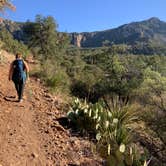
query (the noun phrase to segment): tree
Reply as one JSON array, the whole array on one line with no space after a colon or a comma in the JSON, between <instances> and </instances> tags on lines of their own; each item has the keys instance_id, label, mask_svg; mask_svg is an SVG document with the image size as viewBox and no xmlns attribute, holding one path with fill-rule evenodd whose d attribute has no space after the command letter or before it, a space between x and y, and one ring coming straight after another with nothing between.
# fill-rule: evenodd
<instances>
[{"instance_id":1,"label":"tree","mask_svg":"<svg viewBox=\"0 0 166 166\"><path fill-rule=\"evenodd\" d=\"M37 47L39 49L38 53L39 53L41 57L40 58L44 60L45 60L50 57L54 56L56 54L57 36L56 27L57 29L57 24L55 22L54 18L50 16L46 17L42 17L41 15L37 15L36 17L36 21L33 27L33 30L31 31L32 35L30 41L31 41L30 46L31 47Z\"/></svg>"},{"instance_id":2,"label":"tree","mask_svg":"<svg viewBox=\"0 0 166 166\"><path fill-rule=\"evenodd\" d=\"M25 31L28 38L27 44L28 43L30 48L37 51L34 51L37 53L37 57L40 61L41 65L40 75L42 79L53 91L57 90L57 89L61 91L65 90L65 91L69 88L70 80L66 72L66 68L64 67L66 63L65 60L65 52L69 42L68 43L68 38L66 34L64 33L58 33L56 29L57 29L57 25L53 17L49 16L48 17L44 17L40 15L38 15L37 14L35 23L33 23L27 22L27 28L25 25L24 30Z\"/></svg>"},{"instance_id":3,"label":"tree","mask_svg":"<svg viewBox=\"0 0 166 166\"><path fill-rule=\"evenodd\" d=\"M28 27L25 27L24 29L26 33L29 37L29 42L28 40L29 46L29 47L37 49L40 56L39 58L43 61L44 61L51 58L54 59L61 59L61 55L64 54L64 49L66 52L66 48L67 48L69 43L69 39L67 35L64 33L58 33L56 29L57 29L57 25L56 22L53 17L49 16L47 17L43 17L40 15L38 15L37 14L35 23L27 23ZM31 27L30 32L28 26Z\"/></svg>"},{"instance_id":4,"label":"tree","mask_svg":"<svg viewBox=\"0 0 166 166\"><path fill-rule=\"evenodd\" d=\"M2 48L9 52L14 53L14 54L18 52L22 53L25 56L27 56L29 52L29 51L27 47L27 46L20 42L19 42L13 38L13 37L10 32L5 29L1 29L0 34L0 38L3 43L2 46Z\"/></svg>"},{"instance_id":5,"label":"tree","mask_svg":"<svg viewBox=\"0 0 166 166\"><path fill-rule=\"evenodd\" d=\"M85 66L81 72L77 74L71 89L72 92L75 96L86 99L89 101L94 102L96 102L98 99L99 94L98 93L98 89L96 88L96 84L101 80L103 73L101 69L94 65L85 65Z\"/></svg>"},{"instance_id":6,"label":"tree","mask_svg":"<svg viewBox=\"0 0 166 166\"><path fill-rule=\"evenodd\" d=\"M0 12L3 13L4 13L5 9L8 8L14 11L16 9L14 5L12 4L10 0L1 0L0 3ZM0 22L3 21L3 20L0 16Z\"/></svg>"},{"instance_id":7,"label":"tree","mask_svg":"<svg viewBox=\"0 0 166 166\"><path fill-rule=\"evenodd\" d=\"M166 77L162 76L161 75L160 73L153 71L149 68L147 68L144 73L144 80L141 86L141 91L140 91L143 96L146 100L143 100L148 104L154 106L158 108L162 111L166 111Z\"/></svg>"},{"instance_id":8,"label":"tree","mask_svg":"<svg viewBox=\"0 0 166 166\"><path fill-rule=\"evenodd\" d=\"M161 73L161 75L166 77L166 66L165 68L166 64L166 56L160 56L154 55L156 56L150 56L146 57L145 62L147 63L147 67L148 67L154 71Z\"/></svg>"},{"instance_id":9,"label":"tree","mask_svg":"<svg viewBox=\"0 0 166 166\"><path fill-rule=\"evenodd\" d=\"M117 53L118 54L124 54L128 53L129 49L130 51L130 46L129 46L125 44L115 44L117 45L113 44L110 49L110 53L111 52L115 54Z\"/></svg>"},{"instance_id":10,"label":"tree","mask_svg":"<svg viewBox=\"0 0 166 166\"><path fill-rule=\"evenodd\" d=\"M100 97L107 97L107 98L112 100L118 96L120 101L124 104L132 100L134 95L134 90L138 88L140 85L143 79L143 71L145 64L135 56L136 57L128 56L120 56L116 54L107 52L102 54L96 59L98 60L97 64L104 72L103 78L101 80L98 84L97 87L99 91Z\"/></svg>"},{"instance_id":11,"label":"tree","mask_svg":"<svg viewBox=\"0 0 166 166\"><path fill-rule=\"evenodd\" d=\"M10 0L1 0L0 3L0 11L3 11L6 7L11 9L14 10L15 10L15 6L12 4Z\"/></svg>"},{"instance_id":12,"label":"tree","mask_svg":"<svg viewBox=\"0 0 166 166\"><path fill-rule=\"evenodd\" d=\"M102 46L103 46L107 47L111 45L110 41L109 40L105 40L102 42Z\"/></svg>"}]
</instances>

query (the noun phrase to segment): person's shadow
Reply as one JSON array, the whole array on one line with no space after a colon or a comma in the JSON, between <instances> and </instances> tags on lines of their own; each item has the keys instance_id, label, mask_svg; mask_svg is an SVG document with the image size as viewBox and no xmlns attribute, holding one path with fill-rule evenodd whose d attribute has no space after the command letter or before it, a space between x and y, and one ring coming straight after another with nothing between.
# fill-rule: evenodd
<instances>
[{"instance_id":1,"label":"person's shadow","mask_svg":"<svg viewBox=\"0 0 166 166\"><path fill-rule=\"evenodd\" d=\"M5 95L4 100L11 102L18 102L18 99L17 101L16 96L6 96Z\"/></svg>"}]
</instances>

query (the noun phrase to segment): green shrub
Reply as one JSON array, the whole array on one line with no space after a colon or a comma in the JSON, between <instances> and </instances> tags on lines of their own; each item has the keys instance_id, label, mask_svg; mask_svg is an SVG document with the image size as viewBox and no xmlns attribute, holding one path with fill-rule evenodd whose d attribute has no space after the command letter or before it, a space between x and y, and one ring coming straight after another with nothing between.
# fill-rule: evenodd
<instances>
[{"instance_id":1,"label":"green shrub","mask_svg":"<svg viewBox=\"0 0 166 166\"><path fill-rule=\"evenodd\" d=\"M3 43L2 48L3 49L11 53L15 53L14 54L18 53L18 52L22 54L24 58L28 55L30 51L29 51L27 46L23 43L18 41L19 40L15 40L10 32L9 33L6 29L2 29L0 32L0 39Z\"/></svg>"},{"instance_id":2,"label":"green shrub","mask_svg":"<svg viewBox=\"0 0 166 166\"><path fill-rule=\"evenodd\" d=\"M64 92L69 90L68 89L70 82L68 77L64 70L58 70L60 71L56 71L53 75L49 76L45 76L47 77L46 80L46 85L51 88L52 91L56 91L59 90Z\"/></svg>"},{"instance_id":3,"label":"green shrub","mask_svg":"<svg viewBox=\"0 0 166 166\"><path fill-rule=\"evenodd\" d=\"M135 153L131 143L131 129L130 124L137 119L136 112L134 111L135 107L136 106L124 106L122 107L117 104L109 110L105 108L104 103L88 104L86 101L82 102L78 99L76 99L71 107L71 109L68 113L68 117L71 122L73 122L77 129L80 129L81 132L85 133L85 131L89 133L95 133L96 135L96 149L100 154L103 157L107 159L107 163L109 164L111 163L115 166L121 166L119 165L129 166L134 164L135 161L135 166L139 165L138 162L139 164L140 157L138 158Z\"/></svg>"},{"instance_id":4,"label":"green shrub","mask_svg":"<svg viewBox=\"0 0 166 166\"><path fill-rule=\"evenodd\" d=\"M35 77L40 78L43 83L50 88L50 91L55 92L69 92L70 80L64 69L59 65L54 61L56 60L45 60L42 64L38 66L32 71L31 71L30 75Z\"/></svg>"}]
</instances>

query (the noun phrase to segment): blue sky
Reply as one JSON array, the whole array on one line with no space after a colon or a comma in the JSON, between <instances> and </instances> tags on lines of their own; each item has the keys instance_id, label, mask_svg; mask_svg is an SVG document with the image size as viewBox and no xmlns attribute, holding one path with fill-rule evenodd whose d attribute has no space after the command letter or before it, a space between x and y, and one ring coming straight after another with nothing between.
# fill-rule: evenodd
<instances>
[{"instance_id":1,"label":"blue sky","mask_svg":"<svg viewBox=\"0 0 166 166\"><path fill-rule=\"evenodd\" d=\"M28 20L34 21L36 15L41 13L44 17L50 15L54 17L57 22L59 26L58 31L74 32L81 32L90 31L103 30L113 28L121 25L127 23L134 21L139 21L153 17L157 17L166 22L166 0L25 0L27 1L21 0L13 0L13 2L17 8L15 12L8 11L4 17L16 21L24 21Z\"/></svg>"}]
</instances>

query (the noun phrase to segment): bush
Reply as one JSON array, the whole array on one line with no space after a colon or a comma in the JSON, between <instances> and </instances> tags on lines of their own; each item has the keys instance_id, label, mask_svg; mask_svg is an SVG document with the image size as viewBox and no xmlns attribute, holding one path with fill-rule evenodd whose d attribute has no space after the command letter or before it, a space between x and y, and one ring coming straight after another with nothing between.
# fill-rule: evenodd
<instances>
[{"instance_id":1,"label":"bush","mask_svg":"<svg viewBox=\"0 0 166 166\"><path fill-rule=\"evenodd\" d=\"M134 152L134 148L131 143L131 134L130 123L131 123L137 119L136 112L132 110L137 109L133 106L126 106L122 107L117 104L110 110L106 109L103 102L94 104L87 104L87 102L86 101L82 102L78 99L76 99L71 107L70 113L69 111L68 113L68 117L71 122L75 124L73 125L83 133L87 132L90 133L96 134L96 139L97 143L96 145L96 149L100 154L102 157L106 158L108 163L110 164L110 160L113 165L114 166L118 166L122 165L127 166L134 165L132 164L137 163L136 166L142 164L138 161L141 160L135 156L137 155Z\"/></svg>"},{"instance_id":2,"label":"bush","mask_svg":"<svg viewBox=\"0 0 166 166\"><path fill-rule=\"evenodd\" d=\"M18 41L14 39L12 35L5 29L2 29L0 32L0 38L3 43L2 48L11 53L15 53L14 54L18 53L18 52L22 54L24 58L29 54L29 52L28 47L21 42Z\"/></svg>"},{"instance_id":3,"label":"bush","mask_svg":"<svg viewBox=\"0 0 166 166\"><path fill-rule=\"evenodd\" d=\"M37 67L37 68L30 72L31 76L37 77L41 79L41 81L45 83L46 87L47 85L49 89L50 87L50 91L55 92L69 92L70 80L64 69L59 65L54 61L56 60L45 60L42 65L38 66Z\"/></svg>"},{"instance_id":4,"label":"bush","mask_svg":"<svg viewBox=\"0 0 166 166\"><path fill-rule=\"evenodd\" d=\"M59 90L64 92L68 92L69 91L68 89L70 82L68 77L66 73L64 72L66 71L60 70L58 71L56 71L53 75L49 76L45 76L47 77L46 80L46 85L51 88L52 91L56 91Z\"/></svg>"}]
</instances>

